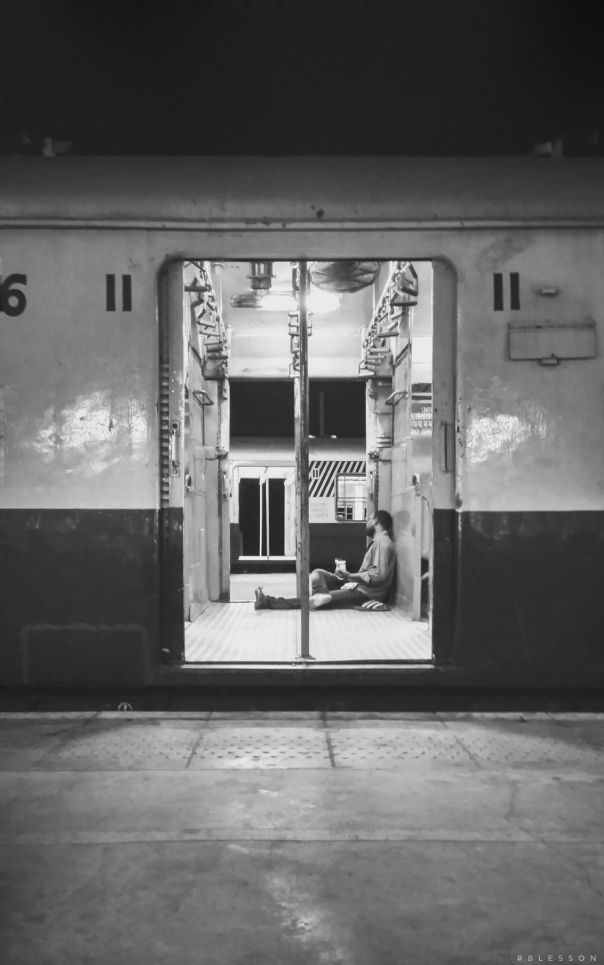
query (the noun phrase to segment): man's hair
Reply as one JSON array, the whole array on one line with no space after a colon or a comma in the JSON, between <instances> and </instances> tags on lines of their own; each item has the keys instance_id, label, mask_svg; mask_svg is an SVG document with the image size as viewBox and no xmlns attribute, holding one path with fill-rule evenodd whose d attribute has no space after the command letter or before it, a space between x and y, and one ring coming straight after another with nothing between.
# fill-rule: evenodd
<instances>
[{"instance_id":1,"label":"man's hair","mask_svg":"<svg viewBox=\"0 0 604 965\"><path fill-rule=\"evenodd\" d=\"M384 510L377 510L376 517L383 529L391 533L392 532L393 520L391 515L388 511Z\"/></svg>"}]
</instances>

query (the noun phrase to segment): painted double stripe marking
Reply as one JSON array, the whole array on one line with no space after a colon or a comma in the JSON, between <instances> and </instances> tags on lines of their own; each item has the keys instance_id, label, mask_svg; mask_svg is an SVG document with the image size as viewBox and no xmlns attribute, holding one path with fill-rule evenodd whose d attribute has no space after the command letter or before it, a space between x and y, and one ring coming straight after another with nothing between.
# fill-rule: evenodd
<instances>
[{"instance_id":1,"label":"painted double stripe marking","mask_svg":"<svg viewBox=\"0 0 604 965\"><path fill-rule=\"evenodd\" d=\"M116 311L116 274L106 274L106 311ZM122 280L122 302L121 311L132 311L132 276L128 274L121 276Z\"/></svg>"},{"instance_id":2,"label":"painted double stripe marking","mask_svg":"<svg viewBox=\"0 0 604 965\"><path fill-rule=\"evenodd\" d=\"M493 307L495 311L504 311L504 294L503 273L493 273ZM510 299L510 310L520 310L519 272L511 272L509 275Z\"/></svg>"}]
</instances>

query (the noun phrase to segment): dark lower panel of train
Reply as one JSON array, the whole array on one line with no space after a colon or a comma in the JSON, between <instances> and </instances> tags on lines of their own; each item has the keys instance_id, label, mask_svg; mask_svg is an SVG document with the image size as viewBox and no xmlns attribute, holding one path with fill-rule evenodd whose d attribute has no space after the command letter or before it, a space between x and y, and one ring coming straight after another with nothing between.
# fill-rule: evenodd
<instances>
[{"instance_id":1,"label":"dark lower panel of train","mask_svg":"<svg viewBox=\"0 0 604 965\"><path fill-rule=\"evenodd\" d=\"M601 586L604 569L604 513L591 511L567 512L459 513L456 520L456 577L452 607L455 614L455 638L452 661L467 668L479 668L485 679L524 681L550 686L573 684L604 685L604 593Z\"/></svg>"},{"instance_id":2,"label":"dark lower panel of train","mask_svg":"<svg viewBox=\"0 0 604 965\"><path fill-rule=\"evenodd\" d=\"M22 681L30 685L96 683L105 686L117 681L140 685L149 679L150 661L158 650L159 598L159 549L158 514L152 510L20 510L0 511L0 580L2 607L0 618L0 658L4 682Z\"/></svg>"},{"instance_id":3,"label":"dark lower panel of train","mask_svg":"<svg viewBox=\"0 0 604 965\"><path fill-rule=\"evenodd\" d=\"M310 569L321 568L333 570L335 563L335 556L345 559L351 572L360 566L366 550L366 524L362 522L347 522L343 523L311 523L309 535ZM233 572L261 572L268 569L274 572L285 571L295 571L295 563L287 563L239 561L242 545L241 532L238 523L230 523L231 568Z\"/></svg>"},{"instance_id":4,"label":"dark lower panel of train","mask_svg":"<svg viewBox=\"0 0 604 965\"><path fill-rule=\"evenodd\" d=\"M331 679L323 671L323 678L315 683L287 683L279 670L279 680L268 674L262 685L213 683L204 685L123 687L0 688L0 712L27 713L83 711L124 711L124 720L143 712L248 711L278 712L283 711L353 711L361 713L465 712L529 713L537 711L554 712L604 712L604 694L596 688L475 687L437 684L412 685L399 679L381 679L369 686L358 678L345 684Z\"/></svg>"},{"instance_id":5,"label":"dark lower panel of train","mask_svg":"<svg viewBox=\"0 0 604 965\"><path fill-rule=\"evenodd\" d=\"M353 670L304 669L304 688L319 687L325 705L327 687L333 687L335 704L360 691L379 709L387 691L398 694L399 706L407 706L411 692L482 688L525 688L536 694L540 688L587 689L593 694L604 685L604 596L600 582L604 566L604 512L460 513L437 511L435 516L435 603L434 626L436 666L374 671L358 667ZM181 631L182 595L178 589L179 555L165 561L173 587L172 606L161 624L159 515L151 510L0 510L0 655L3 688L164 688L193 694L212 703L226 690L235 702L253 702L252 692L261 692L276 705L293 705L296 688L303 686L297 668L251 671L169 667L160 663L161 625ZM177 544L183 528L177 513L169 522L172 544Z\"/></svg>"}]
</instances>

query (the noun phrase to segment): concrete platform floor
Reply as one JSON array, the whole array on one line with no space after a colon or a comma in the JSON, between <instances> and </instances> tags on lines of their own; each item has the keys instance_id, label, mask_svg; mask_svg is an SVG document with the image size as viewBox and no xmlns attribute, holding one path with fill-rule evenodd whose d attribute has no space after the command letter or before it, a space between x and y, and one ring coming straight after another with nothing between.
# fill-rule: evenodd
<instances>
[{"instance_id":1,"label":"concrete platform floor","mask_svg":"<svg viewBox=\"0 0 604 965\"><path fill-rule=\"evenodd\" d=\"M547 714L159 713L0 714L0 961L5 965L267 965L429 965L494 965L534 961L604 961L604 714Z\"/></svg>"}]
</instances>

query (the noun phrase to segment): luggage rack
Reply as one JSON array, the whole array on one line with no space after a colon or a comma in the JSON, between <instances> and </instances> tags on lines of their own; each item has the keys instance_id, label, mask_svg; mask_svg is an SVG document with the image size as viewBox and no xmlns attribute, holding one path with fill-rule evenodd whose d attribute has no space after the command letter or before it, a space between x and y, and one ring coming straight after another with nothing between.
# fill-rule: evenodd
<instances>
[{"instance_id":1,"label":"luggage rack","mask_svg":"<svg viewBox=\"0 0 604 965\"><path fill-rule=\"evenodd\" d=\"M376 307L362 341L362 357L359 367L359 374L373 376L391 371L393 366L393 354L388 340L402 335L403 323L407 316L409 308L417 304L418 292L418 277L412 262L396 261Z\"/></svg>"},{"instance_id":2,"label":"luggage rack","mask_svg":"<svg viewBox=\"0 0 604 965\"><path fill-rule=\"evenodd\" d=\"M230 355L230 343L229 332L222 318L220 299L215 290L207 262L189 262L196 267L199 273L185 289L190 298L190 306L203 344L203 364L204 376L210 380L225 379L228 375L228 366ZM200 404L211 404L207 402Z\"/></svg>"}]
</instances>

